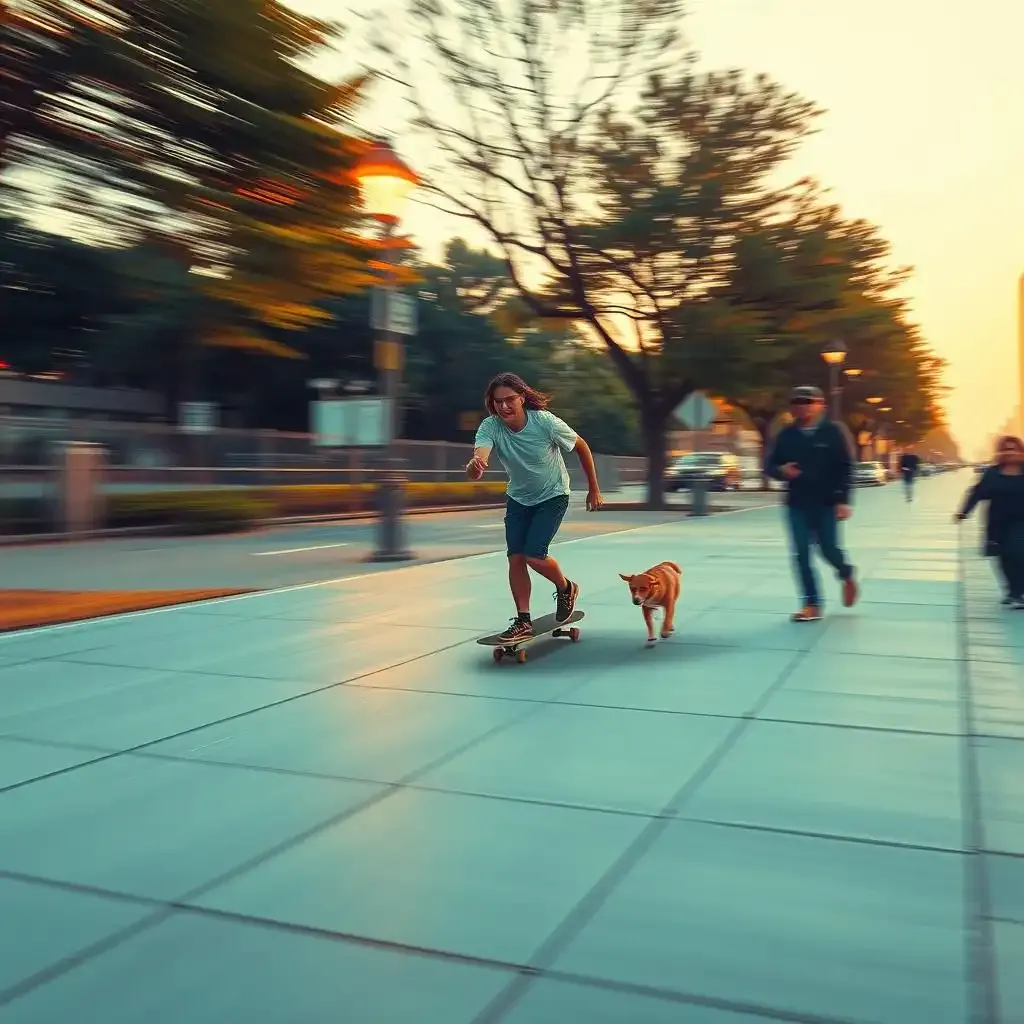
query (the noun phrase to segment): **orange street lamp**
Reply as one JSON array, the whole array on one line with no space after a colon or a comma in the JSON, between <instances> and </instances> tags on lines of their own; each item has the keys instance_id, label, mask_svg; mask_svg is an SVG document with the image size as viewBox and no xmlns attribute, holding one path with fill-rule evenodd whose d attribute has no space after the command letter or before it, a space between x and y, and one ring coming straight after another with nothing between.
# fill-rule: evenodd
<instances>
[{"instance_id":1,"label":"orange street lamp","mask_svg":"<svg viewBox=\"0 0 1024 1024\"><path fill-rule=\"evenodd\" d=\"M369 214L385 224L394 225L399 221L410 193L419 183L419 178L400 158L386 140L378 140L357 161L352 174L359 186L364 210Z\"/></svg>"}]
</instances>

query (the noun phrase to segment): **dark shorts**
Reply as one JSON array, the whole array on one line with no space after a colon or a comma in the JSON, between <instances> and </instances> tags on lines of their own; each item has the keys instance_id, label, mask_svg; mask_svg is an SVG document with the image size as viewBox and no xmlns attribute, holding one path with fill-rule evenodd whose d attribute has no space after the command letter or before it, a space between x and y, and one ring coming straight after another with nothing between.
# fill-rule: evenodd
<instances>
[{"instance_id":1,"label":"dark shorts","mask_svg":"<svg viewBox=\"0 0 1024 1024\"><path fill-rule=\"evenodd\" d=\"M542 559L547 557L549 545L557 532L568 508L569 500L568 495L554 497L534 506L525 506L511 498L507 499L505 522L506 545L508 555L522 555Z\"/></svg>"}]
</instances>

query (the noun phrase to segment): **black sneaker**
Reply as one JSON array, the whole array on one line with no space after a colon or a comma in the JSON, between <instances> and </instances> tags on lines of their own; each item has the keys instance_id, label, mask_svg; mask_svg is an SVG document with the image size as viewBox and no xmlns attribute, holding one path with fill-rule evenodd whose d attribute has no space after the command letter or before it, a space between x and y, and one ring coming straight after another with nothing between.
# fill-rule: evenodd
<instances>
[{"instance_id":1,"label":"black sneaker","mask_svg":"<svg viewBox=\"0 0 1024 1024\"><path fill-rule=\"evenodd\" d=\"M555 616L557 622L564 622L571 616L575 608L579 593L579 587L575 582L567 580L568 587L566 591L556 591L555 595L556 601L556 609Z\"/></svg>"},{"instance_id":2,"label":"black sneaker","mask_svg":"<svg viewBox=\"0 0 1024 1024\"><path fill-rule=\"evenodd\" d=\"M498 636L498 640L505 643L513 643L533 636L532 622L517 617L512 619L510 625L503 633Z\"/></svg>"}]
</instances>

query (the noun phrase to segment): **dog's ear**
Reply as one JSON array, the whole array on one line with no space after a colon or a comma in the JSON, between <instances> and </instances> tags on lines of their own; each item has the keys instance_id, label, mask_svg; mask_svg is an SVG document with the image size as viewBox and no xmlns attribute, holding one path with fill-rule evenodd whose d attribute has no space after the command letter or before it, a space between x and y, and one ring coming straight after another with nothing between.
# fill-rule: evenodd
<instances>
[{"instance_id":1,"label":"dog's ear","mask_svg":"<svg viewBox=\"0 0 1024 1024\"><path fill-rule=\"evenodd\" d=\"M620 573L619 575L622 580L628 583L631 581L631 577L627 575L623 574Z\"/></svg>"}]
</instances>

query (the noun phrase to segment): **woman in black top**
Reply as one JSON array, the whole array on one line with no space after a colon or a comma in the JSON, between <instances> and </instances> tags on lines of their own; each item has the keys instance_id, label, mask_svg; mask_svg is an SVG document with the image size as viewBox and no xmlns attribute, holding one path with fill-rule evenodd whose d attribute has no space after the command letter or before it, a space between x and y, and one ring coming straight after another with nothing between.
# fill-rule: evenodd
<instances>
[{"instance_id":1,"label":"woman in black top","mask_svg":"<svg viewBox=\"0 0 1024 1024\"><path fill-rule=\"evenodd\" d=\"M1003 436L996 445L996 463L987 469L968 493L956 517L958 521L965 519L980 501L989 502L985 536L984 555L997 558L1006 583L1007 594L1002 603L1024 611L1024 442L1013 436Z\"/></svg>"}]
</instances>

